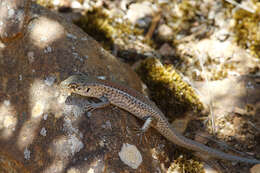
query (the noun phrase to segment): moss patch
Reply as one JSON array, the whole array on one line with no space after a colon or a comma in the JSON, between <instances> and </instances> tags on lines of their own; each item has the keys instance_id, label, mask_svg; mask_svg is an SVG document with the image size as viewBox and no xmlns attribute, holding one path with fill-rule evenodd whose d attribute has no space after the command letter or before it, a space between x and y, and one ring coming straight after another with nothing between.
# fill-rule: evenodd
<instances>
[{"instance_id":1,"label":"moss patch","mask_svg":"<svg viewBox=\"0 0 260 173\"><path fill-rule=\"evenodd\" d=\"M87 33L93 37L99 42L107 49L111 50L113 45L116 41L116 38L123 38L124 35L138 35L142 34L143 31L135 28L132 28L130 24L125 21L115 22L118 21L114 17L109 17L109 15L104 12L104 9L99 9L97 8L92 11L88 12L77 21L73 22L81 28Z\"/></svg>"},{"instance_id":2,"label":"moss patch","mask_svg":"<svg viewBox=\"0 0 260 173\"><path fill-rule=\"evenodd\" d=\"M203 166L200 162L197 161L192 159L188 159L188 160L181 156L179 157L174 161L168 169L167 173L173 173L177 171L177 172L184 173L205 173Z\"/></svg>"},{"instance_id":3,"label":"moss patch","mask_svg":"<svg viewBox=\"0 0 260 173\"><path fill-rule=\"evenodd\" d=\"M53 2L52 0L37 0L36 3L47 8L53 8L54 7Z\"/></svg>"},{"instance_id":4,"label":"moss patch","mask_svg":"<svg viewBox=\"0 0 260 173\"><path fill-rule=\"evenodd\" d=\"M198 98L194 91L192 87L182 80L181 76L175 71L172 65L162 65L158 59L152 58L148 58L141 63L137 70L138 74L140 75L142 79L147 85L151 92L151 97L159 106L164 113L169 116L173 114L181 115L187 111L192 111L198 112L203 109L203 105Z\"/></svg>"},{"instance_id":5,"label":"moss patch","mask_svg":"<svg viewBox=\"0 0 260 173\"><path fill-rule=\"evenodd\" d=\"M259 25L260 15L260 3L256 1L253 1L256 7L256 9L255 13L251 13L242 9L237 10L234 14L233 12L233 17L235 20L234 31L236 40L239 45L243 46L243 48L248 48L251 52L251 53L259 58L260 56L260 29Z\"/></svg>"}]
</instances>

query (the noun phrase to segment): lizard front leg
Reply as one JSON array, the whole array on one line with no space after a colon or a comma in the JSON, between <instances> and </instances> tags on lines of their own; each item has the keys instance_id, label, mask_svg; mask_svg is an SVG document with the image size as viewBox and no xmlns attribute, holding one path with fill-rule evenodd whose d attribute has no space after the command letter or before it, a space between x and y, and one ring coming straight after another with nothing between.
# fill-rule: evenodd
<instances>
[{"instance_id":1,"label":"lizard front leg","mask_svg":"<svg viewBox=\"0 0 260 173\"><path fill-rule=\"evenodd\" d=\"M110 105L110 103L108 99L104 96L98 99L101 101L97 103L93 102L90 102L90 101L85 98L87 97L80 97L76 95L74 96L68 96L65 102L68 105L76 105L83 108L86 112L91 112L96 109L101 108L103 108L109 105Z\"/></svg>"},{"instance_id":2,"label":"lizard front leg","mask_svg":"<svg viewBox=\"0 0 260 173\"><path fill-rule=\"evenodd\" d=\"M96 109L102 108L106 107L110 105L110 103L107 97L103 96L99 98L100 101L101 99L101 101L97 103L93 102L90 102L84 106L85 111L90 112L94 111Z\"/></svg>"}]
</instances>

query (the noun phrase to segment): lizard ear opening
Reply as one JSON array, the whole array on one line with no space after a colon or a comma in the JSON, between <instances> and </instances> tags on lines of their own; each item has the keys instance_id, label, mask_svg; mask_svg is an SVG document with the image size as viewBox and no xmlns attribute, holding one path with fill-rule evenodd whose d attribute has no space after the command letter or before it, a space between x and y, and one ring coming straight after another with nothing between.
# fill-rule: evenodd
<instances>
[{"instance_id":1,"label":"lizard ear opening","mask_svg":"<svg viewBox=\"0 0 260 173\"><path fill-rule=\"evenodd\" d=\"M90 90L90 88L88 88L87 91L88 93Z\"/></svg>"}]
</instances>

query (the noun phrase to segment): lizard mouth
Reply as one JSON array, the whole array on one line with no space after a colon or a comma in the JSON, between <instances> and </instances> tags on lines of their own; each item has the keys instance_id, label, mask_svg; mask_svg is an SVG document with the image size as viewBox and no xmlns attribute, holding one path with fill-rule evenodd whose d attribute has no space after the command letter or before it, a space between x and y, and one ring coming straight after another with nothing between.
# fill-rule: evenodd
<instances>
[{"instance_id":1,"label":"lizard mouth","mask_svg":"<svg viewBox=\"0 0 260 173\"><path fill-rule=\"evenodd\" d=\"M60 83L60 88L65 88L63 89L68 88L68 82L65 80Z\"/></svg>"},{"instance_id":2,"label":"lizard mouth","mask_svg":"<svg viewBox=\"0 0 260 173\"><path fill-rule=\"evenodd\" d=\"M59 86L60 91L65 93L72 94L70 93L74 91L69 87L70 83L69 81L65 80L61 82Z\"/></svg>"},{"instance_id":3,"label":"lizard mouth","mask_svg":"<svg viewBox=\"0 0 260 173\"><path fill-rule=\"evenodd\" d=\"M82 80L79 79L81 79L79 75L73 75L69 77L60 83L60 87L63 88L71 88L70 85L77 85L78 82Z\"/></svg>"}]
</instances>

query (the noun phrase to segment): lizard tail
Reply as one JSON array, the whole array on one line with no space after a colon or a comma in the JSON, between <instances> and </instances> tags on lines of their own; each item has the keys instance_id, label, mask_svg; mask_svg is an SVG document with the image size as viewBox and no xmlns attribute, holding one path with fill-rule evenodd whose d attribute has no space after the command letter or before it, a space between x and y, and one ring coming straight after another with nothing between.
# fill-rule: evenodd
<instances>
[{"instance_id":1,"label":"lizard tail","mask_svg":"<svg viewBox=\"0 0 260 173\"><path fill-rule=\"evenodd\" d=\"M227 160L234 161L243 162L253 164L259 164L260 162L260 160L241 157L225 153L219 150L214 149L209 147L205 145L187 138L178 132L169 124L169 131L167 134L169 135L165 135L166 138L177 145L195 151L204 153L210 156L210 157Z\"/></svg>"}]
</instances>

